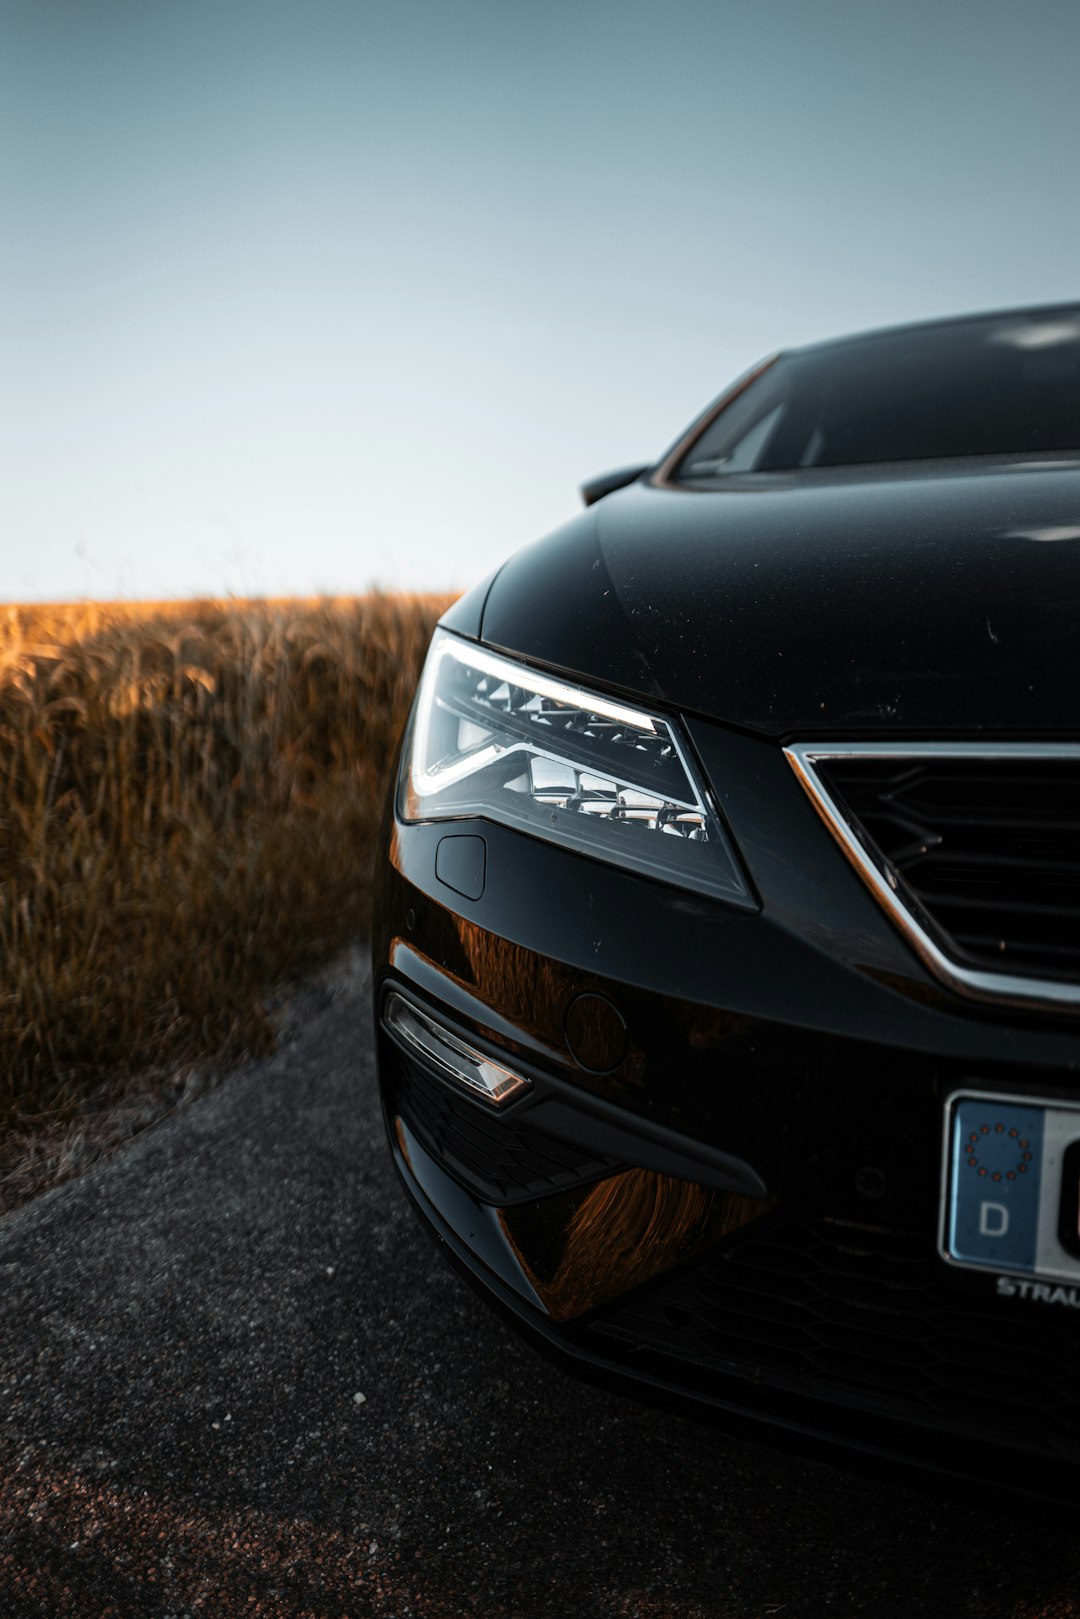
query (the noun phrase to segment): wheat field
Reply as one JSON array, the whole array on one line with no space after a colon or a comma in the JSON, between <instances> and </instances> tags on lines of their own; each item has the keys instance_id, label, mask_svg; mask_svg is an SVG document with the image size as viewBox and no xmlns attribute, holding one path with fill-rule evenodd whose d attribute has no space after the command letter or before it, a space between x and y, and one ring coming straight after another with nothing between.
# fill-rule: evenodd
<instances>
[{"instance_id":1,"label":"wheat field","mask_svg":"<svg viewBox=\"0 0 1080 1619\"><path fill-rule=\"evenodd\" d=\"M0 607L0 1128L22 1133L64 1119L105 1075L209 1055L223 1060L265 1048L271 1038L266 995L280 981L328 957L367 926L372 843L395 749L433 626L450 597L373 594L360 598Z\"/></svg>"}]
</instances>

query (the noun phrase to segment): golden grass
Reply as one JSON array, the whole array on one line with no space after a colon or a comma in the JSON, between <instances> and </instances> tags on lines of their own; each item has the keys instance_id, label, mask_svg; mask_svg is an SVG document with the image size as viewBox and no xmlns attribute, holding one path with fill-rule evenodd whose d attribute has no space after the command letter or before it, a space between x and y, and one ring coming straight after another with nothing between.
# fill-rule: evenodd
<instances>
[{"instance_id":1,"label":"golden grass","mask_svg":"<svg viewBox=\"0 0 1080 1619\"><path fill-rule=\"evenodd\" d=\"M19 1129L60 1119L106 1074L211 1053L225 1058L265 1047L269 1039L265 993L276 983L338 949L367 925L372 843L393 757L431 630L449 597L375 596L329 600L0 607L0 1124Z\"/></svg>"}]
</instances>

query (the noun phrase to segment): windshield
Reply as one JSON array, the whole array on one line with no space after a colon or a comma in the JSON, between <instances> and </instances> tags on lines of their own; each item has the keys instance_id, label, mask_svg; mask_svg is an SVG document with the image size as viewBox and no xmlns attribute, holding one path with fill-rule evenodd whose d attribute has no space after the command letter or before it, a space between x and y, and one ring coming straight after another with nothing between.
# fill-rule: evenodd
<instances>
[{"instance_id":1,"label":"windshield","mask_svg":"<svg viewBox=\"0 0 1080 1619\"><path fill-rule=\"evenodd\" d=\"M696 483L734 475L945 458L1080 452L1080 308L985 318L849 340L780 357L708 425L678 466L677 479Z\"/></svg>"}]
</instances>

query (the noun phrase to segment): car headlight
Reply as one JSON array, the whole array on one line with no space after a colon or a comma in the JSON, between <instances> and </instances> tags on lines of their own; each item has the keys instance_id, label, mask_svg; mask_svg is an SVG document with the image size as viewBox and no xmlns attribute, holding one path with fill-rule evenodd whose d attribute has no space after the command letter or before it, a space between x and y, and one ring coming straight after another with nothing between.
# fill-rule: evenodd
<instances>
[{"instance_id":1,"label":"car headlight","mask_svg":"<svg viewBox=\"0 0 1080 1619\"><path fill-rule=\"evenodd\" d=\"M586 690L437 630L425 665L404 756L399 811L406 822L479 817L510 825L582 853L751 908L756 905L729 839L673 723L661 716Z\"/></svg>"}]
</instances>

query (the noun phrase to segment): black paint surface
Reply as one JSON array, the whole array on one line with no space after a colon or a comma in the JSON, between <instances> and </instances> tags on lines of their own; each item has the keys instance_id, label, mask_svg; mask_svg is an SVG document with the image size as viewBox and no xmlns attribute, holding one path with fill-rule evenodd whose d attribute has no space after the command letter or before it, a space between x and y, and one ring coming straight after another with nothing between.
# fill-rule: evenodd
<instances>
[{"instance_id":1,"label":"black paint surface","mask_svg":"<svg viewBox=\"0 0 1080 1619\"><path fill-rule=\"evenodd\" d=\"M885 735L1077 734L1080 729L1077 666L1080 614L1080 466L970 462L878 470L822 471L731 478L717 492L632 485L510 558L487 592L481 632L488 643L679 707L778 736Z\"/></svg>"}]
</instances>

